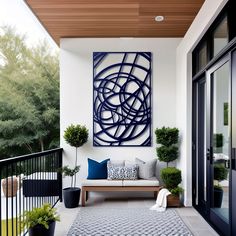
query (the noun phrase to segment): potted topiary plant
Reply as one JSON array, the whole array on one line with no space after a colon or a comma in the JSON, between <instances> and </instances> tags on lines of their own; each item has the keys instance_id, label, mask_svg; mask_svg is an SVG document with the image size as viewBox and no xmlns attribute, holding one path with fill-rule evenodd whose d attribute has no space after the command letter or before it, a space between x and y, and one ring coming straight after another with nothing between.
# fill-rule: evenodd
<instances>
[{"instance_id":1,"label":"potted topiary plant","mask_svg":"<svg viewBox=\"0 0 236 236\"><path fill-rule=\"evenodd\" d=\"M54 234L56 221L59 221L60 219L56 212L56 208L52 208L50 204L44 204L43 206L38 208L34 208L30 211L24 211L24 212L20 218L20 222L21 224L23 229L26 228L29 230L29 236L53 236Z\"/></svg>"},{"instance_id":2,"label":"potted topiary plant","mask_svg":"<svg viewBox=\"0 0 236 236\"><path fill-rule=\"evenodd\" d=\"M218 163L214 164L214 179L216 183L215 185L214 183L214 207L219 208L221 207L223 196L223 189L221 185L220 184L221 181L226 180L228 175L228 171L223 164L216 164Z\"/></svg>"},{"instance_id":3,"label":"potted topiary plant","mask_svg":"<svg viewBox=\"0 0 236 236\"><path fill-rule=\"evenodd\" d=\"M76 175L79 171L81 167L77 165L78 153L78 148L80 147L87 142L88 138L88 130L85 126L77 125L71 125L65 130L64 134L64 138L67 143L72 146L76 148L76 152L75 163L74 168L69 168L69 166L66 166L61 169L61 171L64 175L65 176L70 176L71 178L71 186L63 189L63 196L65 207L69 208L73 208L78 206L80 197L80 188L76 187Z\"/></svg>"},{"instance_id":4,"label":"potted topiary plant","mask_svg":"<svg viewBox=\"0 0 236 236\"><path fill-rule=\"evenodd\" d=\"M157 144L161 144L162 146L156 148L156 150L159 161L166 162L167 166L167 167L162 169L161 172L161 177L163 181L165 186L171 193L172 194L167 197L168 205L169 206L179 206L180 204L179 195L183 192L182 188L178 186L181 182L182 180L181 171L178 169L174 167L169 167L169 163L177 159L178 157L178 147L175 145L178 143L179 135L179 130L176 128L163 127L155 130Z\"/></svg>"}]
</instances>

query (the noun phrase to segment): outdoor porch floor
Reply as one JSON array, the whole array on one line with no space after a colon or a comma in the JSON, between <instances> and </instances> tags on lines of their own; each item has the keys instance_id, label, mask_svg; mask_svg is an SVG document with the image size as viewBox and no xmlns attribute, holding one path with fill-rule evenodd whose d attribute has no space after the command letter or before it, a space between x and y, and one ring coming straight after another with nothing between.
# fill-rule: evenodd
<instances>
[{"instance_id":1,"label":"outdoor porch floor","mask_svg":"<svg viewBox=\"0 0 236 236\"><path fill-rule=\"evenodd\" d=\"M192 232L194 236L214 236L218 235L211 227L201 216L194 208L188 207L183 207L181 208L175 208L185 223ZM87 203L86 207L91 207L98 208L96 207L109 208L135 208L146 207L148 208L155 204L154 199L128 198L122 199L106 199L99 197L94 198L92 196ZM61 218L61 222L57 222L55 235L60 236L66 236L81 206L78 208L69 209L65 208L63 203L58 203L56 207L57 207L59 213Z\"/></svg>"}]
</instances>

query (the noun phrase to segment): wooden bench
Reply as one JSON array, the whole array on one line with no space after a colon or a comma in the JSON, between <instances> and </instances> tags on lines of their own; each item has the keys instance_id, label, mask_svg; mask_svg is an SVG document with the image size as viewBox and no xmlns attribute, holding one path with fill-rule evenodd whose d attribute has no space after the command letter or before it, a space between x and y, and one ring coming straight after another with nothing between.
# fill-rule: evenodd
<instances>
[{"instance_id":1,"label":"wooden bench","mask_svg":"<svg viewBox=\"0 0 236 236\"><path fill-rule=\"evenodd\" d=\"M154 192L154 197L156 198L158 191L163 187L161 186L82 186L82 206L85 206L86 202L86 201L88 198L88 193L91 192L136 192L134 191L141 192Z\"/></svg>"}]
</instances>

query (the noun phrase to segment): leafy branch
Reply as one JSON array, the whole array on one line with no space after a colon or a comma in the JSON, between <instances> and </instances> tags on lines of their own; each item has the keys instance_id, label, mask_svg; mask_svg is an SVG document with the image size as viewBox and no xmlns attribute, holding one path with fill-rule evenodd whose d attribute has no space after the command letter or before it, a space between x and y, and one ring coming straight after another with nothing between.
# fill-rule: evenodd
<instances>
[{"instance_id":1,"label":"leafy branch","mask_svg":"<svg viewBox=\"0 0 236 236\"><path fill-rule=\"evenodd\" d=\"M75 175L80 171L80 166L75 166L74 168L70 168L67 164L67 166L65 166L59 169L58 171L64 175L65 176L70 176L71 178L71 188L73 185L73 181L74 183L74 188L76 183L73 177Z\"/></svg>"}]
</instances>

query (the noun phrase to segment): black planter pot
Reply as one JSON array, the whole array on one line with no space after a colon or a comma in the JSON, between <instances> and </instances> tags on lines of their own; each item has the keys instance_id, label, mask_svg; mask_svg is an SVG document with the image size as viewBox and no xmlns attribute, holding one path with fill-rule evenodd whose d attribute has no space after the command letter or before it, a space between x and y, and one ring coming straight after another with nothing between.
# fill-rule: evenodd
<instances>
[{"instance_id":1,"label":"black planter pot","mask_svg":"<svg viewBox=\"0 0 236 236\"><path fill-rule=\"evenodd\" d=\"M71 187L67 188L64 188L63 191L63 195L64 203L66 208L73 208L78 207L80 198L80 193L81 189L76 187Z\"/></svg>"},{"instance_id":2,"label":"black planter pot","mask_svg":"<svg viewBox=\"0 0 236 236\"><path fill-rule=\"evenodd\" d=\"M49 229L47 229L42 225L37 225L32 228L29 229L29 236L54 236L55 226L56 222L54 221L52 221L49 225Z\"/></svg>"},{"instance_id":3,"label":"black planter pot","mask_svg":"<svg viewBox=\"0 0 236 236\"><path fill-rule=\"evenodd\" d=\"M222 203L223 195L223 190L218 188L214 188L214 207L216 208L220 208Z\"/></svg>"}]
</instances>

